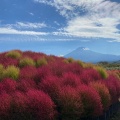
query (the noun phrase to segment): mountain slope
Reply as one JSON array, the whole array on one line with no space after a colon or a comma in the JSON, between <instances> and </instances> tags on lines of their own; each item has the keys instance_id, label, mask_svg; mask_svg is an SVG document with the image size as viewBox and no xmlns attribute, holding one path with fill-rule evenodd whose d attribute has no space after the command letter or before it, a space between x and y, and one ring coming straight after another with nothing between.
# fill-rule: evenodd
<instances>
[{"instance_id":1,"label":"mountain slope","mask_svg":"<svg viewBox=\"0 0 120 120\"><path fill-rule=\"evenodd\" d=\"M75 50L71 52L64 56L66 58L72 57L73 58L77 60L81 60L85 62L89 62L96 63L102 61L104 61L111 62L120 60L120 56L107 54L103 54L92 51L87 48L83 47L80 47Z\"/></svg>"}]
</instances>

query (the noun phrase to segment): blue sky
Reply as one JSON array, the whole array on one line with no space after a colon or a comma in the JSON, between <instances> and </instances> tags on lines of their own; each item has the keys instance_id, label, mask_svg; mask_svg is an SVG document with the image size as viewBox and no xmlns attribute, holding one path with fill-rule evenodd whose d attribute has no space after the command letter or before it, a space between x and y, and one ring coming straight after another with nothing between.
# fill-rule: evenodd
<instances>
[{"instance_id":1,"label":"blue sky","mask_svg":"<svg viewBox=\"0 0 120 120\"><path fill-rule=\"evenodd\" d=\"M120 0L0 0L0 52L7 51L13 49L29 50L41 52L48 54L60 55L64 55L79 47L86 47L96 52L112 54L120 55Z\"/></svg>"}]
</instances>

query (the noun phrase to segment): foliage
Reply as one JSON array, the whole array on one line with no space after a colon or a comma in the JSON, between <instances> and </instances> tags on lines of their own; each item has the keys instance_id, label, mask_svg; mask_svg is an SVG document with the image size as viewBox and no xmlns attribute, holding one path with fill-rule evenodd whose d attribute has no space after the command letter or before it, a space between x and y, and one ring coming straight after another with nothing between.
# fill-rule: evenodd
<instances>
[{"instance_id":1,"label":"foliage","mask_svg":"<svg viewBox=\"0 0 120 120\"><path fill-rule=\"evenodd\" d=\"M69 120L88 119L88 117L94 118L100 116L102 113L107 111L110 107L110 105L116 104L120 98L120 70L108 70L106 71L103 67L94 65L90 63L85 63L81 61L77 61L71 58L66 59L66 58L49 55L49 56L42 53L38 53L29 51L24 51L24 52L17 50L12 50L4 53L0 53L0 120L14 120L12 119L20 120L40 120L38 119L47 120Z\"/></svg>"},{"instance_id":2,"label":"foliage","mask_svg":"<svg viewBox=\"0 0 120 120\"><path fill-rule=\"evenodd\" d=\"M103 112L103 110L100 97L99 95L92 87L84 85L82 85L78 87L77 90L81 98L83 106L84 112L82 114L83 118L85 116L86 117L95 116L93 117L98 116L100 116Z\"/></svg>"},{"instance_id":3,"label":"foliage","mask_svg":"<svg viewBox=\"0 0 120 120\"><path fill-rule=\"evenodd\" d=\"M73 88L69 86L65 87L60 90L58 102L59 110L60 108L61 118L63 120L79 120L83 111L83 107L82 104L81 99L77 91Z\"/></svg>"},{"instance_id":4,"label":"foliage","mask_svg":"<svg viewBox=\"0 0 120 120\"><path fill-rule=\"evenodd\" d=\"M95 67L94 67L99 73L103 79L106 79L108 76L107 71L102 67L97 66Z\"/></svg>"},{"instance_id":5,"label":"foliage","mask_svg":"<svg viewBox=\"0 0 120 120\"><path fill-rule=\"evenodd\" d=\"M4 68L2 64L0 64L0 81L3 77L3 74Z\"/></svg>"},{"instance_id":6,"label":"foliage","mask_svg":"<svg viewBox=\"0 0 120 120\"><path fill-rule=\"evenodd\" d=\"M15 58L15 59L19 59L21 57L21 53L20 52L16 50L13 50L6 53L7 58L8 57Z\"/></svg>"},{"instance_id":7,"label":"foliage","mask_svg":"<svg viewBox=\"0 0 120 120\"><path fill-rule=\"evenodd\" d=\"M12 65L10 66L8 66L3 72L3 77L6 78L10 78L16 80L18 79L19 75L19 68Z\"/></svg>"},{"instance_id":8,"label":"foliage","mask_svg":"<svg viewBox=\"0 0 120 120\"><path fill-rule=\"evenodd\" d=\"M104 110L107 110L108 109L110 105L111 98L108 88L105 86L106 85L100 82L91 82L90 85L92 87L98 92L101 98L101 100Z\"/></svg>"},{"instance_id":9,"label":"foliage","mask_svg":"<svg viewBox=\"0 0 120 120\"><path fill-rule=\"evenodd\" d=\"M21 67L30 66L35 66L35 63L33 59L28 57L24 57L26 58L21 59L19 63L20 68Z\"/></svg>"},{"instance_id":10,"label":"foliage","mask_svg":"<svg viewBox=\"0 0 120 120\"><path fill-rule=\"evenodd\" d=\"M45 65L47 65L47 61L44 57L39 59L38 59L36 63L36 66L39 67Z\"/></svg>"},{"instance_id":11,"label":"foliage","mask_svg":"<svg viewBox=\"0 0 120 120\"><path fill-rule=\"evenodd\" d=\"M29 112L33 114L38 118L42 118L42 120L52 120L56 118L54 118L56 113L55 109L55 105L49 96L43 92L39 90L40 91L36 90L29 90L27 93L28 101L29 99L28 104L27 102L29 108L28 109Z\"/></svg>"}]
</instances>

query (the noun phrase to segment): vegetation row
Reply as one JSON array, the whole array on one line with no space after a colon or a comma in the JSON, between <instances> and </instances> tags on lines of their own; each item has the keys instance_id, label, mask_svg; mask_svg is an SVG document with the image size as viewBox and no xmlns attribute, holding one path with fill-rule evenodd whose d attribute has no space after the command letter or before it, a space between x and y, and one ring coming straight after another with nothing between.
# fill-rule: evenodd
<instances>
[{"instance_id":1,"label":"vegetation row","mask_svg":"<svg viewBox=\"0 0 120 120\"><path fill-rule=\"evenodd\" d=\"M88 63L85 63L81 61L76 61L71 58L66 59L62 57L58 57L50 55L46 55L42 53L39 53L28 51L13 50L6 52L0 53L0 120L79 120L83 118L100 116L109 109L110 106L118 102L120 98L120 71L107 71L103 68L99 66Z\"/></svg>"}]
</instances>

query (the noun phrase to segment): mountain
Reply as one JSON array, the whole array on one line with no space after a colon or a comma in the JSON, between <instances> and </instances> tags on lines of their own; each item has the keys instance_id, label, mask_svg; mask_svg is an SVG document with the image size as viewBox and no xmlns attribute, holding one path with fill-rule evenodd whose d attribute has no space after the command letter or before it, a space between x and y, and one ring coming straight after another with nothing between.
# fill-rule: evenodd
<instances>
[{"instance_id":1,"label":"mountain","mask_svg":"<svg viewBox=\"0 0 120 120\"><path fill-rule=\"evenodd\" d=\"M64 57L67 58L71 57L77 60L80 60L86 62L90 62L95 63L103 61L111 62L118 61L120 60L120 56L108 54L105 54L99 53L89 50L89 48L84 47L80 47L75 50L65 55Z\"/></svg>"}]
</instances>

